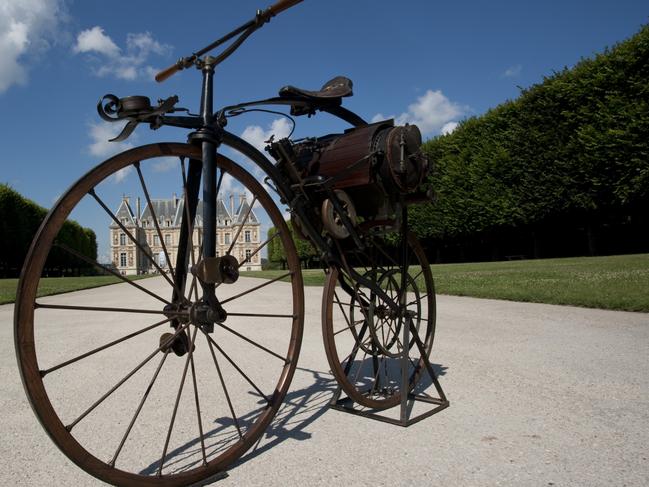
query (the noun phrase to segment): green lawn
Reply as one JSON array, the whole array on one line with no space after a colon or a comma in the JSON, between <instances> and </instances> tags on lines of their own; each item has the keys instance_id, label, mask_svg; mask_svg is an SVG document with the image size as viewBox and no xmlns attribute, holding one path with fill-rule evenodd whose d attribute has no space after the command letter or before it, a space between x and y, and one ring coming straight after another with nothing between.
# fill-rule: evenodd
<instances>
[{"instance_id":1,"label":"green lawn","mask_svg":"<svg viewBox=\"0 0 649 487\"><path fill-rule=\"evenodd\" d=\"M85 277L72 277L42 278L39 284L38 296L54 295L77 290L103 286L116 283L121 281L117 278L113 276L89 276ZM2 304L14 302L15 298L18 279L0 279L0 304ZM133 280L152 276L143 275L141 276L128 276Z\"/></svg>"},{"instance_id":2,"label":"green lawn","mask_svg":"<svg viewBox=\"0 0 649 487\"><path fill-rule=\"evenodd\" d=\"M551 259L499 262L433 265L432 270L438 293L465 296L590 307L607 309L649 312L649 254ZM325 274L319 270L303 270L305 285L321 285ZM247 274L272 278L282 275L283 271L265 271Z\"/></svg>"},{"instance_id":3,"label":"green lawn","mask_svg":"<svg viewBox=\"0 0 649 487\"><path fill-rule=\"evenodd\" d=\"M649 312L649 254L533 260L501 262L433 265L432 269L438 293L465 296L570 305L608 309ZM61 293L115 283L119 280L111 276L44 278L39 289L39 296ZM14 302L17 279L0 280L0 303ZM323 270L304 270L303 274L305 285L321 285L324 280ZM286 271L274 270L258 272L243 272L242 274L256 277L273 278L283 275Z\"/></svg>"}]
</instances>

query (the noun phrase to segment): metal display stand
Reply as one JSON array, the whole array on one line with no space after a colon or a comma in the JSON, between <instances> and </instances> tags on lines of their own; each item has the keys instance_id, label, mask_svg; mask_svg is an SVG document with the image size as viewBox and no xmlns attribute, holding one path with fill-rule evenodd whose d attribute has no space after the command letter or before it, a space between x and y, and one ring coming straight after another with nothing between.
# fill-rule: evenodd
<instances>
[{"instance_id":1,"label":"metal display stand","mask_svg":"<svg viewBox=\"0 0 649 487\"><path fill-rule=\"evenodd\" d=\"M403 344L410 343L411 333L414 338L416 345L424 363L424 367L437 391L438 397L433 397L425 393L413 393L403 384L408 384L409 356L408 347L404 347L401 357L401 385L400 390L401 396L399 420L378 412L387 410L365 409L360 409L350 397L341 397L343 390L339 385L330 403L330 407L337 410L400 426L407 427L435 414L448 407L450 404L444 393L425 351L424 346L413 323L412 314L406 311L406 319L409 325L403 327ZM413 401L426 403L436 406L422 413L411 418L407 401ZM412 388L413 392L421 382L424 375L423 372Z\"/></svg>"}]
</instances>

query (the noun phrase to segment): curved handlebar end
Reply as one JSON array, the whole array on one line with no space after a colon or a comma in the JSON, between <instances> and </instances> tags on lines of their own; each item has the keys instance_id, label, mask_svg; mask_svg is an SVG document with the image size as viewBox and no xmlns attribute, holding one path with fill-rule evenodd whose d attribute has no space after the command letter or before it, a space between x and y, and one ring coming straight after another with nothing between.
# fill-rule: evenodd
<instances>
[{"instance_id":1,"label":"curved handlebar end","mask_svg":"<svg viewBox=\"0 0 649 487\"><path fill-rule=\"evenodd\" d=\"M274 4L267 9L271 16L274 16L291 7L299 3L304 0L280 0Z\"/></svg>"},{"instance_id":2,"label":"curved handlebar end","mask_svg":"<svg viewBox=\"0 0 649 487\"><path fill-rule=\"evenodd\" d=\"M163 82L181 69L178 64L178 62L159 72L155 75L155 80L158 82Z\"/></svg>"}]
</instances>

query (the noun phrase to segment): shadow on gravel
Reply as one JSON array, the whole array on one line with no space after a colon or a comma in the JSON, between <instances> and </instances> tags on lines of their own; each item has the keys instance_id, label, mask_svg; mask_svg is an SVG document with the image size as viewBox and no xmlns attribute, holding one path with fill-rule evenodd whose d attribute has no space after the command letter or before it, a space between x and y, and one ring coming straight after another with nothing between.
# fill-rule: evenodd
<instances>
[{"instance_id":1,"label":"shadow on gravel","mask_svg":"<svg viewBox=\"0 0 649 487\"><path fill-rule=\"evenodd\" d=\"M288 439L301 441L310 439L312 434L304 430L325 413L338 387L337 383L331 373L297 367L298 371L312 373L314 381L308 387L288 393L281 408L262 437L252 449L233 464L228 470L232 470L283 442ZM204 434L207 457L218 454L220 450L238 440L232 418L219 418L214 421L219 425ZM201 441L197 439L177 448L167 454L164 466L175 473L193 468L200 464ZM229 476L225 471L194 486L206 486ZM429 388L432 382L426 373L414 392L420 392ZM256 414L248 418L244 417L238 418L240 427L244 432L256 418ZM141 475L154 475L159 467L159 462L155 462L140 472ZM439 376L445 375L448 367L432 364L434 372ZM179 467L174 471L174 464Z\"/></svg>"}]
</instances>

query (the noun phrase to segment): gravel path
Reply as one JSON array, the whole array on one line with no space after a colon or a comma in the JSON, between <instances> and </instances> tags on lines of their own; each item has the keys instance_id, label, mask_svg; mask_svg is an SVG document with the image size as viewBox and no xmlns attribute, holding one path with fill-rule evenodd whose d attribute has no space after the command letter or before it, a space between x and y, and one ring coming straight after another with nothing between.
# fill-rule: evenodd
<instances>
[{"instance_id":1,"label":"gravel path","mask_svg":"<svg viewBox=\"0 0 649 487\"><path fill-rule=\"evenodd\" d=\"M432 361L442 373L440 380L451 403L451 408L406 429L331 410L326 407L335 389L323 349L320 328L320 288L306 288L305 332L299 366L287 399L276 420L258 446L229 471L226 478L213 484L218 486L411 485L488 486L649 486L649 314L604 311L570 307L444 296L438 296L438 327ZM1 486L104 485L77 468L55 448L36 420L23 393L15 361L12 331L13 305L0 306L0 371L2 379L0 432ZM75 296L91 296L94 290L49 298L54 302ZM113 286L116 294L131 292L125 284Z\"/></svg>"}]
</instances>

